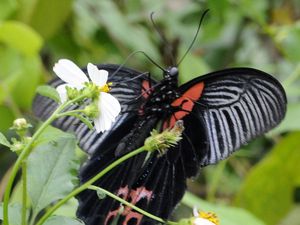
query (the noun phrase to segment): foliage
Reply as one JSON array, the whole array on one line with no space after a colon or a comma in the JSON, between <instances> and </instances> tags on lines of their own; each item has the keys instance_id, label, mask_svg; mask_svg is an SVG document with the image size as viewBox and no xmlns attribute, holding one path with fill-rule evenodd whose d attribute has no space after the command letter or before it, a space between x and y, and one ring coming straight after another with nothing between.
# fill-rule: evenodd
<instances>
[{"instance_id":1,"label":"foliage","mask_svg":"<svg viewBox=\"0 0 300 225\"><path fill-rule=\"evenodd\" d=\"M55 61L61 58L69 58L85 66L88 62L124 64L142 71L151 71L153 77L157 78L161 77L161 71L139 52L127 59L133 51L143 51L162 66L180 60L193 39L202 12L206 9L210 9L209 15L205 19L193 48L179 66L180 70L180 82L184 82L207 72L234 66L254 67L275 75L282 83L287 93L289 103L286 117L282 124L266 136L251 143L223 164L204 169L198 179L190 183L189 187L192 192L217 204L206 207L217 212L220 204L225 202L225 213L220 212L225 225L227 220L233 225L237 224L233 218L238 214L242 220L248 220L249 212L256 216L255 220L265 224L281 224L297 225L300 215L294 212L298 207L293 198L294 189L299 186L298 143L300 124L299 116L300 106L299 98L300 68L300 21L299 0L254 1L248 0L190 1L144 1L128 0L124 1L62 0L45 1L41 0L2 0L0 5L0 130L6 137L11 137L12 133L8 131L14 119L23 115L30 115L32 101L37 87L50 79L51 69ZM58 140L53 134L49 135L55 139L45 149L63 145L74 145L74 137L62 135ZM0 170L2 175L8 171L8 164L13 158L7 161L7 151L0 151ZM63 167L65 177L56 177L65 180L77 165L62 165L50 164L54 167ZM249 211L244 214L226 212L226 208L231 209L230 204ZM162 48L167 44L177 47L178 52L173 54L174 59ZM52 188L57 193L53 193L51 200L59 199L68 190ZM43 197L43 204L38 206L34 200L36 213L51 202ZM46 154L56 154L56 158L67 152L57 149ZM154 29L148 16L155 11L153 18L159 32ZM196 198L192 197L184 200L184 204L192 206ZM60 217L56 217L47 223L65 220L68 225L70 220ZM35 190L30 187L32 199L38 199ZM38 149L32 157L47 157L47 155L39 155ZM53 97L58 98L51 90L43 90ZM18 205L12 205L13 210L19 215ZM1 144L7 140L0 134ZM67 189L71 189L74 184L68 183ZM28 168L33 173L44 173ZM74 157L73 152L69 152L69 157ZM6 185L4 178L0 186ZM28 179L37 182L29 175ZM80 222L74 221L69 223L76 224Z\"/></svg>"}]
</instances>

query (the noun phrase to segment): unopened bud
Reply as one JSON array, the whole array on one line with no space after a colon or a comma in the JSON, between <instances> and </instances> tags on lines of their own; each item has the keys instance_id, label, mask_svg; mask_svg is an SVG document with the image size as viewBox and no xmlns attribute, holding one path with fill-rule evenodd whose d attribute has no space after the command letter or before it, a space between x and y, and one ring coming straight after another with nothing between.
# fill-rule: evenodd
<instances>
[{"instance_id":1,"label":"unopened bud","mask_svg":"<svg viewBox=\"0 0 300 225\"><path fill-rule=\"evenodd\" d=\"M27 123L26 119L22 118L19 118L15 120L14 119L13 126L10 128L17 131L25 131L29 128L32 127L31 124Z\"/></svg>"},{"instance_id":2,"label":"unopened bud","mask_svg":"<svg viewBox=\"0 0 300 225\"><path fill-rule=\"evenodd\" d=\"M176 145L182 138L182 133L184 129L183 122L184 121L177 121L174 126L174 127L170 129L166 129L162 132L160 133L159 134L157 130L153 130L151 133L151 136L146 139L145 142L145 149L148 151L158 151L160 156L164 154L167 150L167 149Z\"/></svg>"},{"instance_id":3,"label":"unopened bud","mask_svg":"<svg viewBox=\"0 0 300 225\"><path fill-rule=\"evenodd\" d=\"M98 103L96 102L94 103L93 103L89 105L84 108L84 114L88 117L92 119L97 117L99 113L99 112L98 108L96 104Z\"/></svg>"}]
</instances>

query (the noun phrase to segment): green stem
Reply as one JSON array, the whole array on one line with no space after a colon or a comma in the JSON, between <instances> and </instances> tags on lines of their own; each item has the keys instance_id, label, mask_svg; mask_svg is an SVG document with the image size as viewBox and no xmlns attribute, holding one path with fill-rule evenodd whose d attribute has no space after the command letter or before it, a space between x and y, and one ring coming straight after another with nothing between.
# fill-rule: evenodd
<instances>
[{"instance_id":1,"label":"green stem","mask_svg":"<svg viewBox=\"0 0 300 225\"><path fill-rule=\"evenodd\" d=\"M17 159L12 169L5 191L4 195L3 210L3 225L9 225L8 210L9 199L13 184L18 171L24 159L26 159L31 152L32 148L31 148L34 143L38 137L39 137L46 127L50 125L56 118L57 120L57 114L61 111L66 107L74 103L75 102L80 100L84 98L86 96L79 96L79 97L73 100L66 102L58 107L53 113L39 128L32 137L32 138L26 145Z\"/></svg>"},{"instance_id":2,"label":"green stem","mask_svg":"<svg viewBox=\"0 0 300 225\"><path fill-rule=\"evenodd\" d=\"M162 223L166 223L166 221L165 221L159 217L158 217L143 210L130 203L123 199L104 189L93 185L92 184L89 188L89 189L97 191L100 191L110 197L129 207L146 216L157 221Z\"/></svg>"},{"instance_id":3,"label":"green stem","mask_svg":"<svg viewBox=\"0 0 300 225\"><path fill-rule=\"evenodd\" d=\"M78 110L73 110L65 112L60 113L57 115L58 117L69 116L73 116L74 113L84 113L85 112L84 109L76 109Z\"/></svg>"},{"instance_id":4,"label":"green stem","mask_svg":"<svg viewBox=\"0 0 300 225\"><path fill-rule=\"evenodd\" d=\"M24 161L22 163L22 190L22 215L21 219L22 223L20 224L25 225L26 225L26 221L27 217L26 215L27 211L26 206L27 208L27 163L28 162Z\"/></svg>"},{"instance_id":5,"label":"green stem","mask_svg":"<svg viewBox=\"0 0 300 225\"><path fill-rule=\"evenodd\" d=\"M47 211L36 224L37 225L42 225L47 219L55 211L70 199L86 189L87 189L95 182L103 176L108 172L126 160L136 155L145 151L144 146L143 146L123 156L115 161L95 176L89 180L79 187L74 190L65 197L58 202Z\"/></svg>"}]
</instances>

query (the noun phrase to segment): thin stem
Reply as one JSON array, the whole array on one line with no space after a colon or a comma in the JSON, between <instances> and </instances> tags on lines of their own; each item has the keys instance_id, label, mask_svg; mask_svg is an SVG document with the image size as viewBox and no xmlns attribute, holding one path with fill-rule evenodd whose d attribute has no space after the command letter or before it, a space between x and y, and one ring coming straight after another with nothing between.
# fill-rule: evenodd
<instances>
[{"instance_id":1,"label":"thin stem","mask_svg":"<svg viewBox=\"0 0 300 225\"><path fill-rule=\"evenodd\" d=\"M3 225L9 225L8 210L9 199L13 184L18 171L24 159L26 159L31 152L32 148L32 146L36 140L42 133L48 125L49 125L57 118L57 114L61 111L66 107L74 103L75 102L80 100L84 98L86 96L80 96L74 100L68 101L59 106L53 113L39 128L32 137L32 138L27 144L22 151L14 165L9 179L6 188L4 195L3 210Z\"/></svg>"},{"instance_id":2,"label":"thin stem","mask_svg":"<svg viewBox=\"0 0 300 225\"><path fill-rule=\"evenodd\" d=\"M27 161L23 161L22 164L22 190L22 215L21 219L22 223L20 224L25 225L26 225L27 220L26 222L27 216L26 217L27 209L26 210L27 203Z\"/></svg>"},{"instance_id":3,"label":"thin stem","mask_svg":"<svg viewBox=\"0 0 300 225\"><path fill-rule=\"evenodd\" d=\"M106 190L102 188L92 185L89 188L89 189L97 191L100 191L110 197L114 199L127 206L128 206L138 212L150 218L162 223L166 223L166 221L165 221L159 217L156 216L145 211L134 205L121 198Z\"/></svg>"},{"instance_id":4,"label":"thin stem","mask_svg":"<svg viewBox=\"0 0 300 225\"><path fill-rule=\"evenodd\" d=\"M73 110L65 112L64 112L57 114L57 117L70 116L72 116L72 114L77 113L82 113L86 111L83 109L75 109L77 110Z\"/></svg>"},{"instance_id":5,"label":"thin stem","mask_svg":"<svg viewBox=\"0 0 300 225\"><path fill-rule=\"evenodd\" d=\"M108 172L126 160L136 155L145 151L144 146L143 146L129 153L118 159L111 164L92 178L79 187L74 190L65 197L58 202L47 211L36 224L37 225L42 225L47 219L47 218L51 216L54 211L55 211L70 199L78 194L83 191L87 189L95 182L103 176Z\"/></svg>"}]
</instances>

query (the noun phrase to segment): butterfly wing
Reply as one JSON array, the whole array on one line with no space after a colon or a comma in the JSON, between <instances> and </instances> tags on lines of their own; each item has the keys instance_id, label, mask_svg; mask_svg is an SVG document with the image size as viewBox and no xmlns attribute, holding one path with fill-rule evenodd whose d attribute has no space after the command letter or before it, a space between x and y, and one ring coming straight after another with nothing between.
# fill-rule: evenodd
<instances>
[{"instance_id":1,"label":"butterfly wing","mask_svg":"<svg viewBox=\"0 0 300 225\"><path fill-rule=\"evenodd\" d=\"M194 123L185 125L187 135L190 139L187 143L192 146L196 153L194 157L198 159L201 166L215 163L227 157L233 152L256 137L261 135L279 124L285 115L287 102L284 90L279 82L267 73L257 70L249 68L234 68L211 73L194 79L180 87L179 90L181 97L173 102L173 106L181 108L166 121L170 124L179 119L183 119L186 122L192 119ZM204 143L199 143L199 139L193 130L199 129L201 133L201 137L205 139ZM184 149L188 149L185 145Z\"/></svg>"},{"instance_id":2,"label":"butterfly wing","mask_svg":"<svg viewBox=\"0 0 300 225\"><path fill-rule=\"evenodd\" d=\"M117 128L112 130L119 132L111 133L97 145L97 149L81 171L81 182L85 181L96 174L120 156L116 156L116 149L126 133L137 147L141 146L153 127L161 126L161 130L173 126L177 120L183 120L185 128L182 139L177 146L170 148L165 155L158 157L156 152L149 157L145 154L140 154L126 161L99 180L95 184L108 190L139 207L162 218L167 218L183 196L186 186L185 181L187 177L196 176L200 166L214 163L226 157L241 146L255 137L269 130L280 122L284 116L286 108L286 100L284 92L280 84L269 75L263 72L247 68L242 68L219 71L197 78L180 87L177 91L180 97L173 102L174 112L161 118L151 118L146 121L140 121L137 115L130 117L126 120L122 120ZM89 225L111 224L117 219L117 225L150 225L157 223L125 206L122 211L119 203L108 197L100 201L94 191L84 191L79 196L80 206L77 215ZM148 82L142 80L139 85L148 89ZM147 100L148 95L140 88L138 92Z\"/></svg>"},{"instance_id":3,"label":"butterfly wing","mask_svg":"<svg viewBox=\"0 0 300 225\"><path fill-rule=\"evenodd\" d=\"M110 130L100 134L96 134L95 130L91 130L77 118L67 116L54 121L53 125L65 131L70 131L75 133L79 141L80 147L85 151L91 154L102 145L106 143L105 140L108 136L113 135L116 142L124 136L126 132L130 131L134 123L132 122L136 119L140 106L144 100L145 91L150 86L156 83L154 80L150 79L148 75L125 67L120 67L119 65L105 64L100 64L97 68L109 71L108 82L112 82L112 88L109 93L116 97L120 103L122 111L120 115L117 117ZM53 100L43 96L37 95L33 103L33 111L35 115L43 120L47 119L54 111L57 108L58 104ZM49 83L51 86L56 87L64 83L59 79L55 79ZM79 107L75 105L68 109L75 109Z\"/></svg>"}]
</instances>

